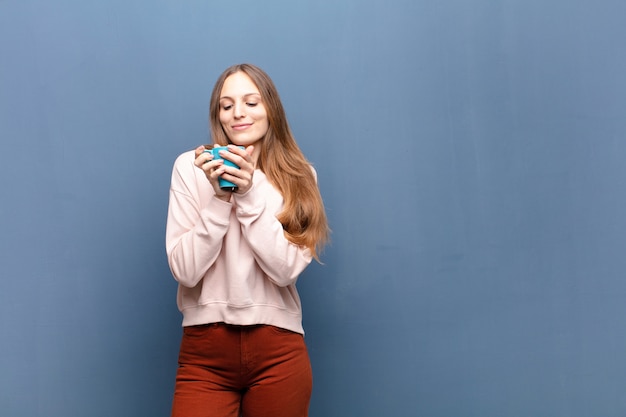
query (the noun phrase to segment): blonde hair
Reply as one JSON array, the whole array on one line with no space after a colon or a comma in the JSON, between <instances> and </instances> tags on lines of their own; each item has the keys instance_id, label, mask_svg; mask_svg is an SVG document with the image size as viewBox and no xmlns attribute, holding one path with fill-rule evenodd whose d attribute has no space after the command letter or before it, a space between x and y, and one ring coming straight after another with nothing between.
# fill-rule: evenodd
<instances>
[{"instance_id":1,"label":"blonde hair","mask_svg":"<svg viewBox=\"0 0 626 417\"><path fill-rule=\"evenodd\" d=\"M277 90L271 78L261 69L253 65L244 63L232 66L225 70L216 81L211 97L209 117L212 140L217 144L227 146L230 142L219 120L219 100L224 81L232 74L239 72L246 74L258 88L268 116L269 126L267 133L260 143L260 151L256 167L264 172L269 181L282 194L284 201L283 210L276 216L282 225L287 239L295 244L309 248L314 258L319 261L319 252L328 241L330 232L323 203L311 165L307 160L298 146L289 127L285 112Z\"/></svg>"}]
</instances>

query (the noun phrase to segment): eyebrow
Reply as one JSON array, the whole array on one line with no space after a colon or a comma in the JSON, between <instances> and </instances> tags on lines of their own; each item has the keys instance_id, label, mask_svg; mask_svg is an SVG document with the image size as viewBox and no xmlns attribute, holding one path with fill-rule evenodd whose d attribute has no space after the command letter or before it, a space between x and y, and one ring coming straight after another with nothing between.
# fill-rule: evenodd
<instances>
[{"instance_id":1,"label":"eyebrow","mask_svg":"<svg viewBox=\"0 0 626 417\"><path fill-rule=\"evenodd\" d=\"M243 96L244 99L249 97L252 96L258 96L260 99L261 97L260 93L248 93L244 95ZM225 99L232 100L234 99L228 96L223 96L218 100L223 100Z\"/></svg>"}]
</instances>

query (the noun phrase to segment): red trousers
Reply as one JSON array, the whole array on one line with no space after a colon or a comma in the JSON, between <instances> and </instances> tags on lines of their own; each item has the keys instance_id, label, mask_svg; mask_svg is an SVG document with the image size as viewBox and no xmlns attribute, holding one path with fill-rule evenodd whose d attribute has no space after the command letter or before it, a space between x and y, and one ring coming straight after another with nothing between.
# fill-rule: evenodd
<instances>
[{"instance_id":1,"label":"red trousers","mask_svg":"<svg viewBox=\"0 0 626 417\"><path fill-rule=\"evenodd\" d=\"M312 375L309 357L302 335L272 326L234 326L220 323L185 327L181 344L173 404L172 417L307 417L312 388Z\"/></svg>"}]
</instances>

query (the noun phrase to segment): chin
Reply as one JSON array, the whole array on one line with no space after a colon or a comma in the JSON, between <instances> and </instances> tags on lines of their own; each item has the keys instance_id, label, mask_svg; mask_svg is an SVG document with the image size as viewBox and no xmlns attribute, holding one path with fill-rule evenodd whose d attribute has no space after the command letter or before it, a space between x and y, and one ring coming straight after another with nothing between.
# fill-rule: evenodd
<instances>
[{"instance_id":1,"label":"chin","mask_svg":"<svg viewBox=\"0 0 626 417\"><path fill-rule=\"evenodd\" d=\"M242 146L247 147L251 145L255 145L255 146L259 143L261 139L240 139L234 138L236 139L230 139L231 143L238 146Z\"/></svg>"}]
</instances>

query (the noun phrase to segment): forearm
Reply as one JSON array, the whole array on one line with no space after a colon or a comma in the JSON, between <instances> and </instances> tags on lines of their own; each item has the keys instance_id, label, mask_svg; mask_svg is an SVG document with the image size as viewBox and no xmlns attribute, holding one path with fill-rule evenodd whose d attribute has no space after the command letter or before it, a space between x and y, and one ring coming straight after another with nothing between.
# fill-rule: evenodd
<instances>
[{"instance_id":1,"label":"forearm","mask_svg":"<svg viewBox=\"0 0 626 417\"><path fill-rule=\"evenodd\" d=\"M241 226L243 236L251 248L258 264L272 282L279 286L286 286L294 284L301 272L310 264L312 257L310 251L306 248L301 247L290 242L285 236L282 226L276 217L276 213L268 207L267 199L262 196L259 188L254 187L245 195L235 195L237 206L236 214Z\"/></svg>"},{"instance_id":2,"label":"forearm","mask_svg":"<svg viewBox=\"0 0 626 417\"><path fill-rule=\"evenodd\" d=\"M231 205L215 198L211 198L207 205L199 210L190 209L189 197L171 191L166 234L166 250L171 271L175 279L181 284L188 287L196 286L216 260L220 253L224 236L227 232Z\"/></svg>"}]
</instances>

